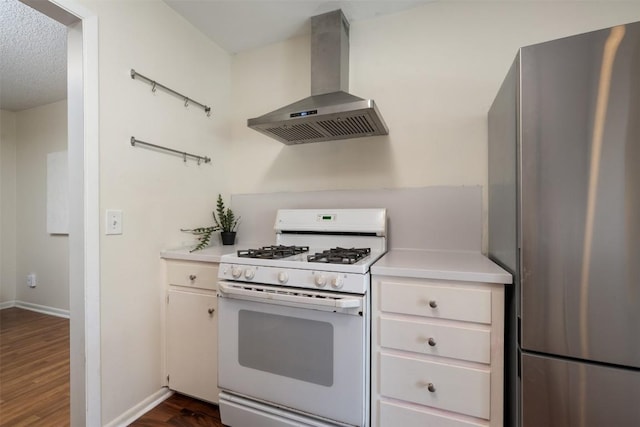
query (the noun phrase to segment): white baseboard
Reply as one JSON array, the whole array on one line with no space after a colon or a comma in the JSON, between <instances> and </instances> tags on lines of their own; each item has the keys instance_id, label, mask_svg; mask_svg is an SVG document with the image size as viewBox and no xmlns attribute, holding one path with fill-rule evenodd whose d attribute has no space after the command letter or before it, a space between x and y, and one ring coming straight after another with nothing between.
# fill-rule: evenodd
<instances>
[{"instance_id":1,"label":"white baseboard","mask_svg":"<svg viewBox=\"0 0 640 427\"><path fill-rule=\"evenodd\" d=\"M107 424L103 427L124 427L129 425L138 418L152 409L175 393L166 387L164 387L159 390L139 403L122 414L118 417Z\"/></svg>"},{"instance_id":2,"label":"white baseboard","mask_svg":"<svg viewBox=\"0 0 640 427\"><path fill-rule=\"evenodd\" d=\"M69 319L70 315L69 310L65 310L52 307L35 304L22 301L15 301L14 304L15 307L33 311L45 314Z\"/></svg>"},{"instance_id":3,"label":"white baseboard","mask_svg":"<svg viewBox=\"0 0 640 427\"><path fill-rule=\"evenodd\" d=\"M13 307L15 306L15 301L8 301L4 302L0 302L0 310Z\"/></svg>"}]
</instances>

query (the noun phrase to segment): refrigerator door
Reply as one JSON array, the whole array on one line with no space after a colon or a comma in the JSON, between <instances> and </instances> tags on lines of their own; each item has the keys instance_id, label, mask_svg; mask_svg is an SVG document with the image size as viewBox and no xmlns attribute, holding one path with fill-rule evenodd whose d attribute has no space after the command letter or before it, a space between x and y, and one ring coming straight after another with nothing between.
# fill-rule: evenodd
<instances>
[{"instance_id":1,"label":"refrigerator door","mask_svg":"<svg viewBox=\"0 0 640 427\"><path fill-rule=\"evenodd\" d=\"M640 406L638 400L640 393L640 372L626 369L620 369L564 360L525 354L522 358L522 382L523 392L522 427L573 427L636 426L640 425Z\"/></svg>"},{"instance_id":2,"label":"refrigerator door","mask_svg":"<svg viewBox=\"0 0 640 427\"><path fill-rule=\"evenodd\" d=\"M640 32L640 24L633 24L522 48L521 55L520 237L521 253L521 345L523 349L640 368L640 198Z\"/></svg>"},{"instance_id":3,"label":"refrigerator door","mask_svg":"<svg viewBox=\"0 0 640 427\"><path fill-rule=\"evenodd\" d=\"M519 57L516 57L488 113L488 162L489 166L488 175L489 188L488 192L489 214L489 257L513 274L517 271L517 247L517 158L516 145L518 130L518 115Z\"/></svg>"},{"instance_id":4,"label":"refrigerator door","mask_svg":"<svg viewBox=\"0 0 640 427\"><path fill-rule=\"evenodd\" d=\"M519 285L518 267L517 188L517 161L516 142L518 138L518 94L520 70L519 65L519 56L517 56L504 80L488 114L488 176L489 234L488 243L489 257L514 275L514 285L505 287L505 415L505 425L516 425L517 415L517 405L519 389L517 381L518 375L518 356L517 349Z\"/></svg>"}]
</instances>

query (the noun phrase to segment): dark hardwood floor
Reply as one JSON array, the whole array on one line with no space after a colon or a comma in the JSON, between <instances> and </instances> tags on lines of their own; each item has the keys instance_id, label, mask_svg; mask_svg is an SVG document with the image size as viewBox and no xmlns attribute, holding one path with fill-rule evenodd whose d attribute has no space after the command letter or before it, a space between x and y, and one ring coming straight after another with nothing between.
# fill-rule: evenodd
<instances>
[{"instance_id":1,"label":"dark hardwood floor","mask_svg":"<svg viewBox=\"0 0 640 427\"><path fill-rule=\"evenodd\" d=\"M17 308L0 309L0 427L11 426L68 426L70 414L69 403L69 320Z\"/></svg>"},{"instance_id":2,"label":"dark hardwood floor","mask_svg":"<svg viewBox=\"0 0 640 427\"><path fill-rule=\"evenodd\" d=\"M18 308L0 309L0 427L21 427L25 426L52 427L62 427L70 425L69 374L69 320ZM179 394L175 394L131 424L137 427L174 426L179 427L223 427L217 406Z\"/></svg>"},{"instance_id":3,"label":"dark hardwood floor","mask_svg":"<svg viewBox=\"0 0 640 427\"><path fill-rule=\"evenodd\" d=\"M154 427L165 426L188 427L222 427L223 425L220 420L219 410L217 406L176 393L131 424L132 427Z\"/></svg>"}]
</instances>

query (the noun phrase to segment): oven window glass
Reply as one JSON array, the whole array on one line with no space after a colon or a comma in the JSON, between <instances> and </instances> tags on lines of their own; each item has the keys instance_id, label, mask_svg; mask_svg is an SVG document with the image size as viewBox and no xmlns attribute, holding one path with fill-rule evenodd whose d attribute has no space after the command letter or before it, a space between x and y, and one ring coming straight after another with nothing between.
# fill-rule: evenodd
<instances>
[{"instance_id":1,"label":"oven window glass","mask_svg":"<svg viewBox=\"0 0 640 427\"><path fill-rule=\"evenodd\" d=\"M333 354L334 332L332 323L287 316L277 315L247 310L239 310L239 316L238 357L240 366L251 368L316 384L329 387L333 385Z\"/></svg>"}]
</instances>

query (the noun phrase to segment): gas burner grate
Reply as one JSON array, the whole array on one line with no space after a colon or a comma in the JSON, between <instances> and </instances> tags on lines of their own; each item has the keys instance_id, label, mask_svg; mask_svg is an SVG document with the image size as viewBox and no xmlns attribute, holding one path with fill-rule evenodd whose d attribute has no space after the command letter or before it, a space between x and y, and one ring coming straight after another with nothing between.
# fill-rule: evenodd
<instances>
[{"instance_id":1,"label":"gas burner grate","mask_svg":"<svg viewBox=\"0 0 640 427\"><path fill-rule=\"evenodd\" d=\"M338 264L353 264L370 254L371 248L351 248L349 249L336 247L322 252L307 256L307 261L312 262Z\"/></svg>"},{"instance_id":2,"label":"gas burner grate","mask_svg":"<svg viewBox=\"0 0 640 427\"><path fill-rule=\"evenodd\" d=\"M256 249L238 250L237 253L238 257L269 259L280 259L310 251L308 246L294 246L276 245L274 246L267 246Z\"/></svg>"}]
</instances>

